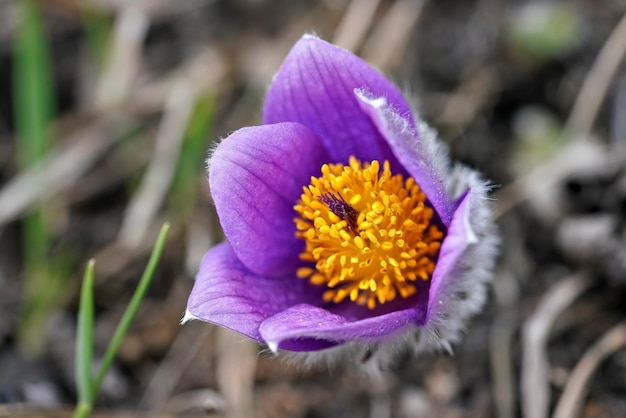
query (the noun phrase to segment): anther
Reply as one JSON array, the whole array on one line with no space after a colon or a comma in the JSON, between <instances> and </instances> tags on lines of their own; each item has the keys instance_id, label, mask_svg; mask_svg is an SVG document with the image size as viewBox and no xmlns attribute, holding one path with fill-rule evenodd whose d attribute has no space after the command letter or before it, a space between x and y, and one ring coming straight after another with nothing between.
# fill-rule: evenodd
<instances>
[{"instance_id":1,"label":"anther","mask_svg":"<svg viewBox=\"0 0 626 418\"><path fill-rule=\"evenodd\" d=\"M347 202L339 194L339 197L332 193L328 192L318 197L319 200L326 204L332 213L333 213L341 219L347 222L347 229L350 231L356 231L357 227L357 221L359 213Z\"/></svg>"}]
</instances>

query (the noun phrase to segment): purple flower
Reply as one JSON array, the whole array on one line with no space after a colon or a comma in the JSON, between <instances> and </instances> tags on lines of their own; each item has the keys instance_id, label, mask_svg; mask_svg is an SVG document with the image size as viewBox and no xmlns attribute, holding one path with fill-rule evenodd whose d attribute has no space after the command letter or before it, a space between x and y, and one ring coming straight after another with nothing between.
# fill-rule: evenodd
<instances>
[{"instance_id":1,"label":"purple flower","mask_svg":"<svg viewBox=\"0 0 626 418\"><path fill-rule=\"evenodd\" d=\"M446 151L429 128L419 120L396 87L384 77L353 54L307 34L292 49L270 86L264 106L263 125L239 129L219 144L208 161L210 189L227 241L209 250L200 267L184 320L200 319L224 326L268 345L271 350L355 354L384 361L385 353L404 340L415 350L446 348L458 339L465 321L482 307L498 241L487 204L488 185L476 173L460 165L450 167Z\"/></svg>"}]
</instances>

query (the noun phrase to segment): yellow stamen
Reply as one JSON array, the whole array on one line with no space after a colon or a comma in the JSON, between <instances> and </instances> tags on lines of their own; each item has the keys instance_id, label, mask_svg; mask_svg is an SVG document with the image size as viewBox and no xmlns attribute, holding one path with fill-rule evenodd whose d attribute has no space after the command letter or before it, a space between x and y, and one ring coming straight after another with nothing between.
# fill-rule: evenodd
<instances>
[{"instance_id":1,"label":"yellow stamen","mask_svg":"<svg viewBox=\"0 0 626 418\"><path fill-rule=\"evenodd\" d=\"M303 267L296 272L298 277L307 279L314 285L324 285L328 288L323 295L323 301L338 303L348 300L372 309L378 305L394 300L398 295L403 299L417 294L416 280L430 280L444 233L433 222L433 209L427 204L425 195L411 177L405 180L401 174L391 175L389 162L385 160L382 170L378 161L363 164L352 156L348 165L338 164L326 164L322 166L320 177L312 177L310 186L304 187L300 200L294 207L299 215L295 220L297 237L306 241L306 247L299 257L304 261L315 263L315 268Z\"/></svg>"}]
</instances>

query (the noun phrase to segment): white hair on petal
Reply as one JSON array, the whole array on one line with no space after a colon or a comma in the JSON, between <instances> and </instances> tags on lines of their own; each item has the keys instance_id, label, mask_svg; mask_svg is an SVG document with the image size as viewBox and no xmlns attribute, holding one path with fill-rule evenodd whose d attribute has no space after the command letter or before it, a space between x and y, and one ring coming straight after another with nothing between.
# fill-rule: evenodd
<instances>
[{"instance_id":1,"label":"white hair on petal","mask_svg":"<svg viewBox=\"0 0 626 418\"><path fill-rule=\"evenodd\" d=\"M446 309L430 318L427 324L423 328L423 337L415 351L427 350L432 347L437 347L448 350L449 345L458 342L465 328L467 319L479 312L486 300L487 286L491 280L500 241L498 233L491 216L490 201L488 196L491 186L475 171L458 163L453 169L448 181L448 191L451 196L459 196L469 188L470 209L469 216L469 221L476 236L477 241L469 246L451 273L451 277L442 292L445 296L439 303L445 304Z\"/></svg>"},{"instance_id":2,"label":"white hair on petal","mask_svg":"<svg viewBox=\"0 0 626 418\"><path fill-rule=\"evenodd\" d=\"M358 341L350 342L326 349L317 351L303 352L279 351L280 358L288 363L302 368L306 370L314 368L325 368L331 370L340 365L349 366L357 366L358 370L369 375L377 375L389 367L401 351L405 350L413 343L412 339L418 327L411 325L379 341Z\"/></svg>"}]
</instances>

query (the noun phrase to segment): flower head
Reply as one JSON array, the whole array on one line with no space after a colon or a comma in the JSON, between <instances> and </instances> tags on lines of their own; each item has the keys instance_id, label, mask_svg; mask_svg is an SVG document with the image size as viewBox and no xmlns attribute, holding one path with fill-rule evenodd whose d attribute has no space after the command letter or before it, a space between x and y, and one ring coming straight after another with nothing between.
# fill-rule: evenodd
<instances>
[{"instance_id":1,"label":"flower head","mask_svg":"<svg viewBox=\"0 0 626 418\"><path fill-rule=\"evenodd\" d=\"M497 240L487 204L488 185L476 173L460 165L450 167L446 151L429 128L417 118L397 88L374 69L349 52L306 34L292 49L272 83L264 105L263 125L239 129L221 142L208 160L210 189L227 241L212 248L205 256L189 299L185 320L197 318L230 328L268 345L272 351L283 350L354 356L359 349L365 358L385 361L390 348L405 340L416 351L437 348L448 349L457 340L467 318L478 311L485 300L485 285L491 277Z\"/></svg>"}]
</instances>

